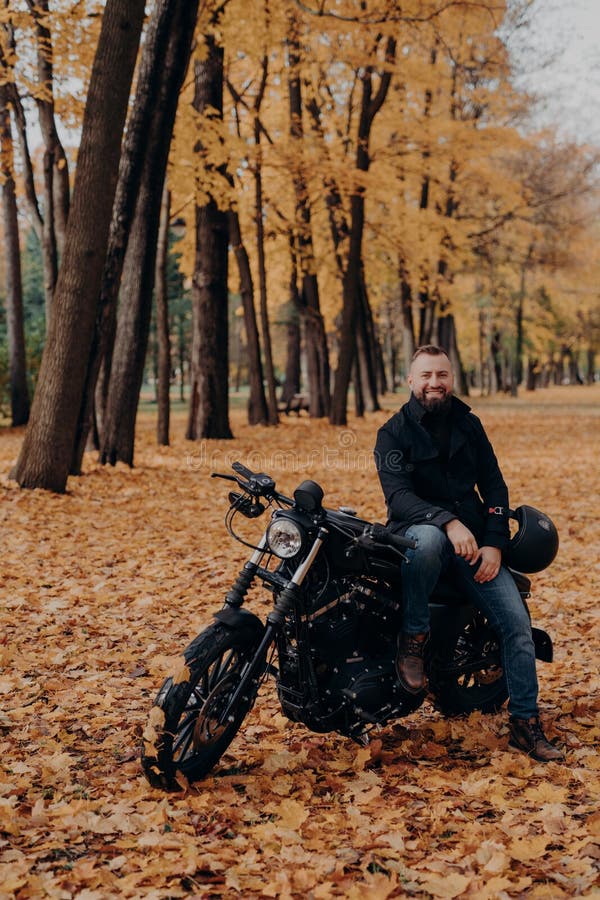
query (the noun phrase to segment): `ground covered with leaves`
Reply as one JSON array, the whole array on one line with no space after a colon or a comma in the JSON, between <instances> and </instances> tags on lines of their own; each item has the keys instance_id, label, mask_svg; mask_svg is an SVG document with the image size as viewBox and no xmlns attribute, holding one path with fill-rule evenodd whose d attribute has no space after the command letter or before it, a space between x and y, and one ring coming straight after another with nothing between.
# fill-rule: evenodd
<instances>
[{"instance_id":1,"label":"ground covered with leaves","mask_svg":"<svg viewBox=\"0 0 600 900\"><path fill-rule=\"evenodd\" d=\"M0 898L278 897L557 898L598 896L600 754L597 598L600 550L596 504L599 493L600 386L555 389L522 397L472 401L492 437L515 504L526 502L548 512L562 535L559 556L549 571L533 577L532 612L537 625L550 631L555 643L555 663L539 665L542 711L548 734L567 750L566 763L540 765L509 749L505 714L445 720L429 705L378 734L367 749L335 735L315 735L279 714L272 682L265 684L245 729L212 774L190 791L166 795L150 788L139 770L138 748L154 693L187 642L209 622L246 557L244 549L229 539L222 524L228 486L208 477L212 470L226 471L233 458L271 473L285 494L306 476L324 484L327 505L353 504L363 517L383 521L384 509L371 457L376 430L394 406L340 429L290 416L276 429L249 429L242 412L233 414L234 441L191 444L180 438L184 423L175 420L172 447L156 448L152 414L140 418L135 468L101 468L90 454L82 477L70 481L67 495L20 491L8 476L23 434L0 429L2 564L0 571ZM266 604L255 594L254 609L265 612Z\"/></svg>"}]
</instances>

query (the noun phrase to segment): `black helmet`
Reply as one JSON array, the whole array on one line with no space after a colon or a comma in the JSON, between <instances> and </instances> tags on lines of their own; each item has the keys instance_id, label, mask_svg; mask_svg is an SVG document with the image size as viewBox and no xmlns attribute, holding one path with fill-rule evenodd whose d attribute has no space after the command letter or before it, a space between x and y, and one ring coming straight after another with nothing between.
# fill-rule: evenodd
<instances>
[{"instance_id":1,"label":"black helmet","mask_svg":"<svg viewBox=\"0 0 600 900\"><path fill-rule=\"evenodd\" d=\"M548 567L557 555L559 541L557 529L549 517L542 512L530 506L523 505L510 512L510 516L518 522L518 530L511 539L504 555L504 562L512 569L527 574L539 572Z\"/></svg>"}]
</instances>

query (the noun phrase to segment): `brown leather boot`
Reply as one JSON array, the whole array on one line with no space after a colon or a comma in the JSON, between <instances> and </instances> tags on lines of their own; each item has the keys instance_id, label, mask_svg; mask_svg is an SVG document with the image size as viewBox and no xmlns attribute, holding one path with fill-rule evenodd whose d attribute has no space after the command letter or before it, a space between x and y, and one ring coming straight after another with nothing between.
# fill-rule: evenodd
<instances>
[{"instance_id":1,"label":"brown leather boot","mask_svg":"<svg viewBox=\"0 0 600 900\"><path fill-rule=\"evenodd\" d=\"M428 637L428 633L418 634L399 633L397 641L396 670L401 686L407 691L414 694L421 692L426 686L426 680L424 668L424 651Z\"/></svg>"},{"instance_id":2,"label":"brown leather boot","mask_svg":"<svg viewBox=\"0 0 600 900\"><path fill-rule=\"evenodd\" d=\"M509 745L524 752L539 762L560 761L564 759L564 753L547 740L538 717L533 717L529 719L520 719L510 716L509 723L510 736Z\"/></svg>"}]
</instances>

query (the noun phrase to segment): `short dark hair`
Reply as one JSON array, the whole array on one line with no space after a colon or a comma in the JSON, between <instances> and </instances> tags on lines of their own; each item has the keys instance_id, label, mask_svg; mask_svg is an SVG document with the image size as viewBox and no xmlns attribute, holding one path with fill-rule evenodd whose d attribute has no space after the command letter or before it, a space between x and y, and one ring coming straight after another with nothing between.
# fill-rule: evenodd
<instances>
[{"instance_id":1,"label":"short dark hair","mask_svg":"<svg viewBox=\"0 0 600 900\"><path fill-rule=\"evenodd\" d=\"M437 345L430 344L420 346L416 349L411 359L411 363L415 361L420 355L433 355L431 356L445 355L449 358L448 351Z\"/></svg>"}]
</instances>

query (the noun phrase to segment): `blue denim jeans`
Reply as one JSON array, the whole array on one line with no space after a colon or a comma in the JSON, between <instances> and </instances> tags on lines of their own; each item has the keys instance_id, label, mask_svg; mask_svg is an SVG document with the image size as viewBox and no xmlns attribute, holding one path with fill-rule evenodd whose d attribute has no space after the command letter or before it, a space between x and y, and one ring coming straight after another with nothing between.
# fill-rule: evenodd
<instances>
[{"instance_id":1,"label":"blue denim jeans","mask_svg":"<svg viewBox=\"0 0 600 900\"><path fill-rule=\"evenodd\" d=\"M480 584L474 580L474 568L463 558L456 556L452 545L444 532L434 525L410 525L405 534L417 542L417 549L406 551L407 561L402 563L403 607L403 630L412 635L429 631L428 601L442 571L449 570L453 581L463 590L465 595L476 608L480 610L500 637L502 662L509 694L508 713L519 718L528 718L538 715L537 697L538 687L534 646L529 617L513 579L504 566L492 581Z\"/></svg>"}]
</instances>

